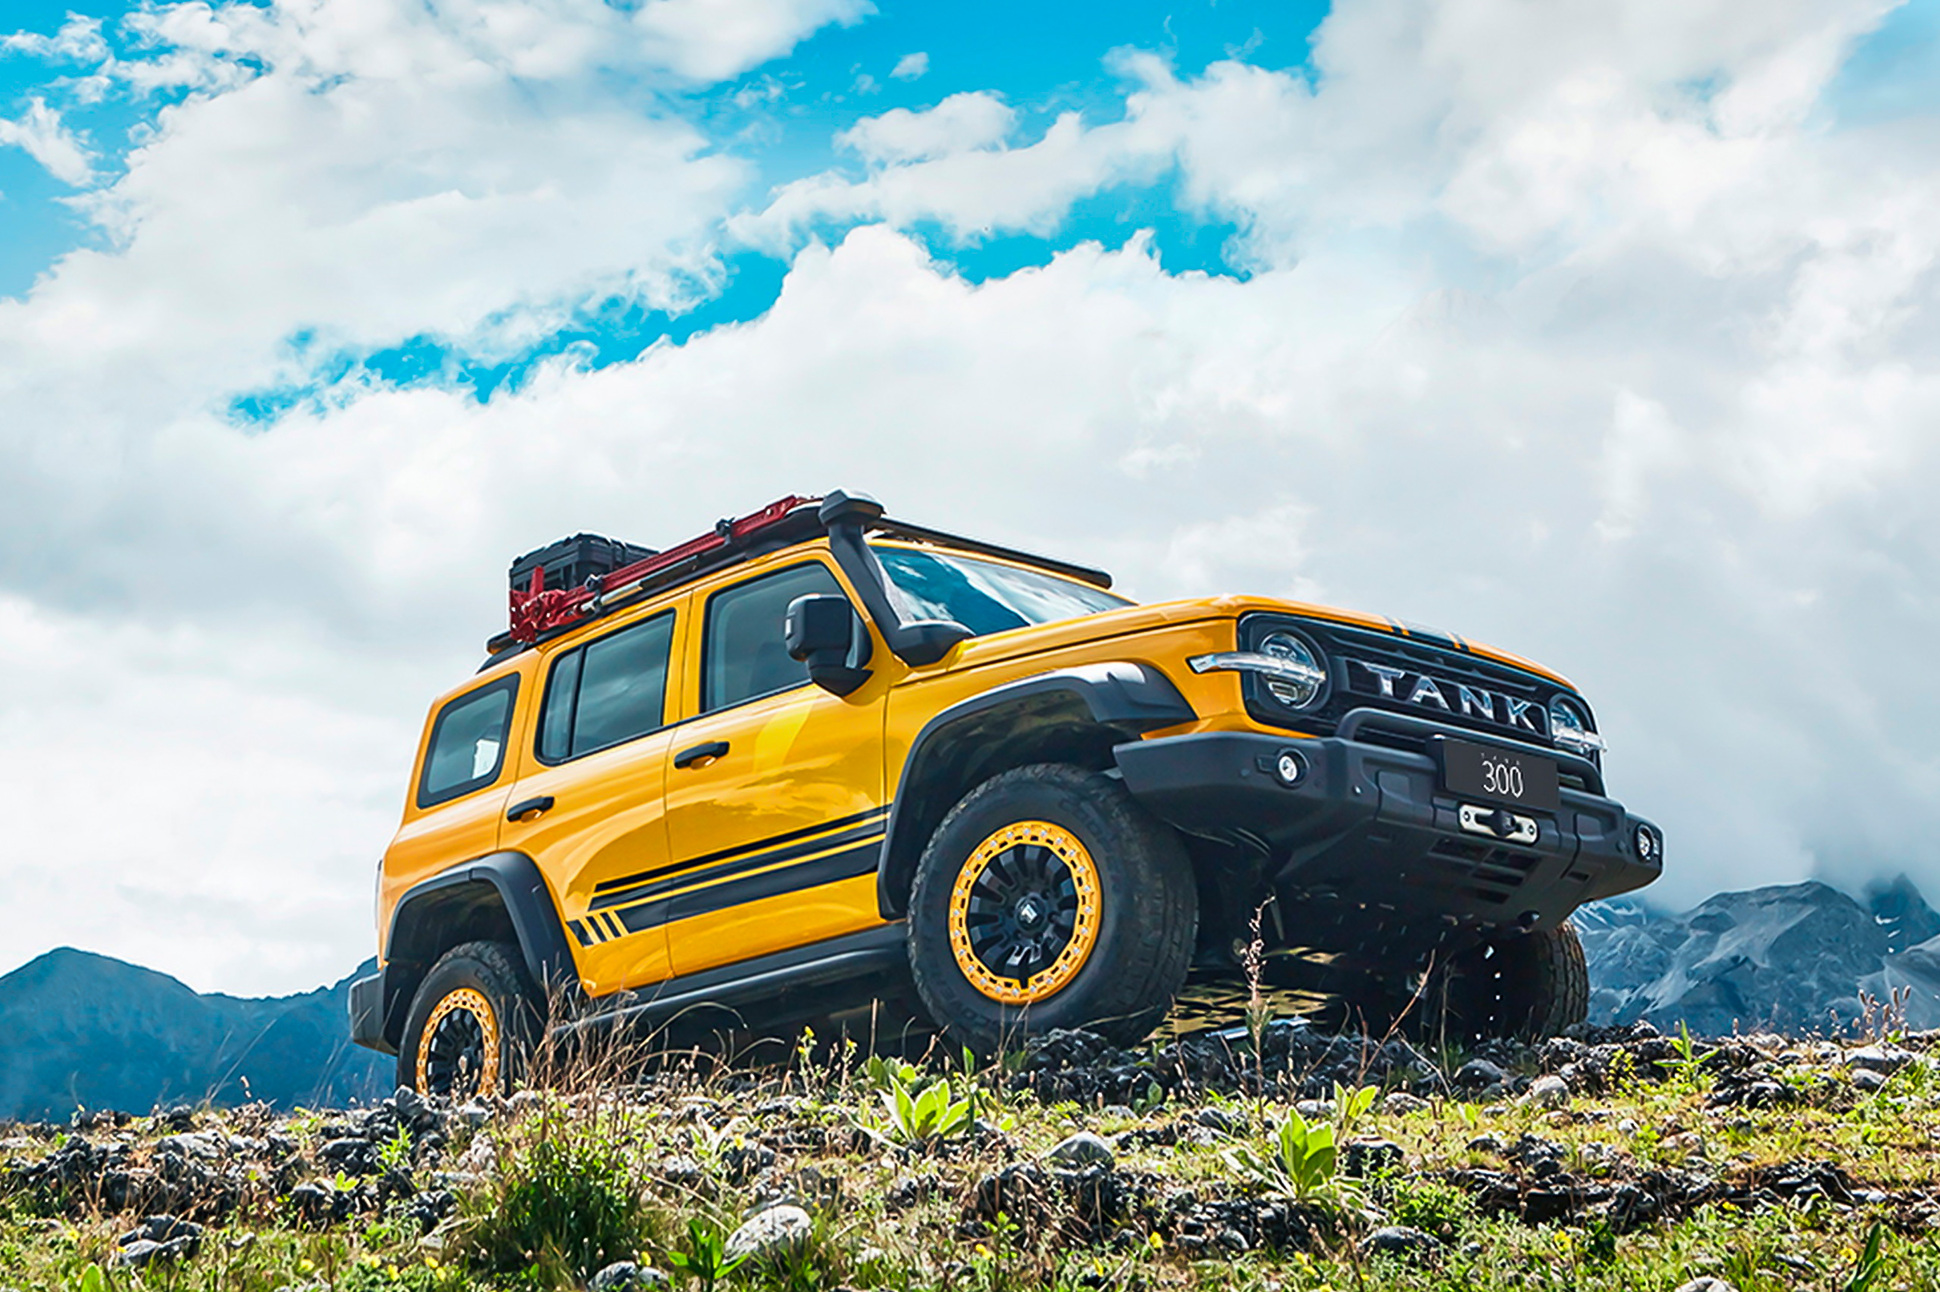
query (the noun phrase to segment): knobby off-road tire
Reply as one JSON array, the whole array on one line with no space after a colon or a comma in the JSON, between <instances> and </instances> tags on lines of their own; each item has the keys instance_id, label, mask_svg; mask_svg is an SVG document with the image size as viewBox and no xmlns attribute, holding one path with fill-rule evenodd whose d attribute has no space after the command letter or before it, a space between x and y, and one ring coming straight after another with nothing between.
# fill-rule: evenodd
<instances>
[{"instance_id":1,"label":"knobby off-road tire","mask_svg":"<svg viewBox=\"0 0 1940 1292\"><path fill-rule=\"evenodd\" d=\"M1555 1036L1587 1017L1589 989L1585 954L1573 924L1566 921L1554 929L1513 936L1457 957L1442 971L1431 975L1425 996L1427 1032L1432 1039L1467 1041L1489 1038L1540 1039Z\"/></svg>"},{"instance_id":2,"label":"knobby off-road tire","mask_svg":"<svg viewBox=\"0 0 1940 1292\"><path fill-rule=\"evenodd\" d=\"M507 1092L519 1077L540 1027L540 998L517 947L501 942L477 941L460 944L441 956L420 984L409 1011L398 1061L398 1084L426 1094L448 1095L460 1101L473 1095Z\"/></svg>"},{"instance_id":3,"label":"knobby off-road tire","mask_svg":"<svg viewBox=\"0 0 1940 1292\"><path fill-rule=\"evenodd\" d=\"M1115 779L1068 764L1035 764L1003 773L979 785L953 808L933 834L916 868L907 933L914 982L935 1024L984 1055L1015 1047L1030 1035L1083 1025L1125 1045L1143 1038L1165 1016L1185 978L1196 936L1199 901L1190 863L1175 832L1148 814Z\"/></svg>"}]
</instances>

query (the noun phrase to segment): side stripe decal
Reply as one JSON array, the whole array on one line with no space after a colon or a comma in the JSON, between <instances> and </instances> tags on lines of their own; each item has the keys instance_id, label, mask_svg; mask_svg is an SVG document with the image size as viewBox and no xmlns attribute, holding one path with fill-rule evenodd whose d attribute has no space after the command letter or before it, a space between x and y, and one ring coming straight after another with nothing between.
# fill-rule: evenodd
<instances>
[{"instance_id":1,"label":"side stripe decal","mask_svg":"<svg viewBox=\"0 0 1940 1292\"><path fill-rule=\"evenodd\" d=\"M703 883L717 882L785 862L810 858L834 848L881 838L884 832L882 821L859 825L817 838L739 857L709 866L687 866L677 870L663 870L655 880L595 895L591 908L596 911L649 899Z\"/></svg>"},{"instance_id":2,"label":"side stripe decal","mask_svg":"<svg viewBox=\"0 0 1940 1292\"><path fill-rule=\"evenodd\" d=\"M626 889L663 876L772 849L842 828L882 823L886 819L892 805L887 804L852 815L786 832L761 840L595 884L595 894L602 894L614 889Z\"/></svg>"}]
</instances>

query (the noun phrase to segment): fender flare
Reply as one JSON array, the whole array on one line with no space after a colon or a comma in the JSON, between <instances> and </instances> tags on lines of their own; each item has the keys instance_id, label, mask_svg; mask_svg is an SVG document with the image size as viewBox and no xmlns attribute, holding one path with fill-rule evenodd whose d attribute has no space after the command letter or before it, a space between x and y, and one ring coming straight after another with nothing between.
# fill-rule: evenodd
<instances>
[{"instance_id":1,"label":"fender flare","mask_svg":"<svg viewBox=\"0 0 1940 1292\"><path fill-rule=\"evenodd\" d=\"M966 751L984 746L986 741L1012 739L1031 728L1100 728L1113 744L1136 739L1152 731L1195 721L1198 715L1170 679L1154 665L1135 661L1110 661L1050 671L1003 684L949 706L932 717L918 733L907 755L888 821L878 873L878 905L884 919L899 919L906 913L908 890L930 831L966 789L951 773L971 764Z\"/></svg>"},{"instance_id":2,"label":"fender flare","mask_svg":"<svg viewBox=\"0 0 1940 1292\"><path fill-rule=\"evenodd\" d=\"M418 983L445 946L436 933L435 910L453 903L464 909L495 901L505 911L532 980L547 992L576 990L578 975L557 904L534 859L518 851L502 851L469 861L415 884L400 897L393 911L385 947L381 1012L383 1035L394 1046L401 1043L405 1019Z\"/></svg>"}]
</instances>

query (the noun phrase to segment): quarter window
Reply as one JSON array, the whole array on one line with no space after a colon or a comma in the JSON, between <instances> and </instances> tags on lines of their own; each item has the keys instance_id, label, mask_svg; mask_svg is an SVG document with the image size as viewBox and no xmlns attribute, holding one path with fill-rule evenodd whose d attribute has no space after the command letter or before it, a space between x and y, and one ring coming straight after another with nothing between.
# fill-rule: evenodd
<instances>
[{"instance_id":1,"label":"quarter window","mask_svg":"<svg viewBox=\"0 0 1940 1292\"><path fill-rule=\"evenodd\" d=\"M518 678L512 675L449 702L435 719L417 796L418 806L424 809L472 792L496 782L502 766Z\"/></svg>"},{"instance_id":2,"label":"quarter window","mask_svg":"<svg viewBox=\"0 0 1940 1292\"><path fill-rule=\"evenodd\" d=\"M784 625L788 604L802 595L842 594L842 589L828 569L817 562L789 568L721 591L709 600L706 632L702 703L708 712L808 682L807 665L790 658L784 644Z\"/></svg>"},{"instance_id":3,"label":"quarter window","mask_svg":"<svg viewBox=\"0 0 1940 1292\"><path fill-rule=\"evenodd\" d=\"M628 741L663 726L666 686L674 617L670 612L608 635L564 654L554 663L541 715L538 754L543 761L556 763Z\"/></svg>"}]
</instances>

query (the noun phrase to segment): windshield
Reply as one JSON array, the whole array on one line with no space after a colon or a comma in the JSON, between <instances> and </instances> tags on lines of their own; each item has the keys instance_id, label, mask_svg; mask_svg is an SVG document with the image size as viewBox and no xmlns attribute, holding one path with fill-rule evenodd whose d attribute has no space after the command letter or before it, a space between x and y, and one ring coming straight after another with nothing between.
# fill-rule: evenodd
<instances>
[{"instance_id":1,"label":"windshield","mask_svg":"<svg viewBox=\"0 0 1940 1292\"><path fill-rule=\"evenodd\" d=\"M954 620L978 635L1079 617L1121 608L1134 603L1104 590L1057 576L965 557L879 545L873 549L890 580L890 595L900 615L909 620Z\"/></svg>"}]
</instances>

